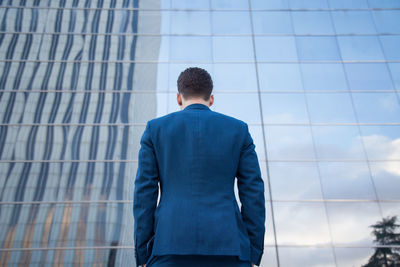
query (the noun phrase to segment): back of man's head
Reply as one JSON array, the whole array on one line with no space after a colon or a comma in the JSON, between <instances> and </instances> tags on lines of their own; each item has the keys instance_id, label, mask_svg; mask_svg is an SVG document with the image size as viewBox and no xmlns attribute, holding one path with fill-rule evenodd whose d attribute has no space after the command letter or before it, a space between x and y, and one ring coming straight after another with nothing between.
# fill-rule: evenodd
<instances>
[{"instance_id":1,"label":"back of man's head","mask_svg":"<svg viewBox=\"0 0 400 267\"><path fill-rule=\"evenodd\" d=\"M178 92L183 95L184 99L187 100L194 98L201 98L208 102L213 88L213 83L210 74L205 70L201 68L195 67L190 67L183 71L179 76L177 82Z\"/></svg>"}]
</instances>

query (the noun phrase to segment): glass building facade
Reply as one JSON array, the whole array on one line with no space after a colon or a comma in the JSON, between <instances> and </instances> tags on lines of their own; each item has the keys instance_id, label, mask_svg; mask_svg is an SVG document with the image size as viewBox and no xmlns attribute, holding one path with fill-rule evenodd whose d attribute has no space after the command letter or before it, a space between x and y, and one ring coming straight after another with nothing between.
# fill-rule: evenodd
<instances>
[{"instance_id":1,"label":"glass building facade","mask_svg":"<svg viewBox=\"0 0 400 267\"><path fill-rule=\"evenodd\" d=\"M400 2L396 0L126 0L15 1L0 1L0 266L104 265L113 266L133 266L134 261L132 199L140 139L147 120L179 110L176 100L178 74L189 66L203 67L213 76L215 101L211 109L241 119L248 123L257 151L265 185L267 214L264 256L260 266L380 266L394 262L400 266L400 71Z\"/></svg>"}]
</instances>

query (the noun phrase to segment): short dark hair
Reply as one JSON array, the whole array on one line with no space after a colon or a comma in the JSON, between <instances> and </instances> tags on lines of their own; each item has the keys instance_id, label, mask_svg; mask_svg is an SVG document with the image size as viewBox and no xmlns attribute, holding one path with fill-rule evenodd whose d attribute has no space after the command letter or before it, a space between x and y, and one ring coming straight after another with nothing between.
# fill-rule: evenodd
<instances>
[{"instance_id":1,"label":"short dark hair","mask_svg":"<svg viewBox=\"0 0 400 267\"><path fill-rule=\"evenodd\" d=\"M210 97L213 88L213 84L212 79L209 73L205 70L201 68L195 67L190 67L181 72L177 80L178 92L183 95L184 99L187 100L196 97L200 97L207 101Z\"/></svg>"}]
</instances>

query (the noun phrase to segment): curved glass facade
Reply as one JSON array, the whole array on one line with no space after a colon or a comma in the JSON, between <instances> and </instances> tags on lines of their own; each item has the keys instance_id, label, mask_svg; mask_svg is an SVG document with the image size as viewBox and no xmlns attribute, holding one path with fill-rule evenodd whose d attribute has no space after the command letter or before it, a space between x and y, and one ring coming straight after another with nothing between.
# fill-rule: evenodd
<instances>
[{"instance_id":1,"label":"curved glass facade","mask_svg":"<svg viewBox=\"0 0 400 267\"><path fill-rule=\"evenodd\" d=\"M189 66L200 66L213 76L215 101L211 109L247 121L255 143L266 188L267 213L264 255L260 266L400 266L400 2L395 0L317 0L305 1L283 0L128 0L44 1L0 1L0 266L91 265L125 266L134 264L132 199L139 144L147 120L179 110L176 100L176 81L179 73Z\"/></svg>"}]
</instances>

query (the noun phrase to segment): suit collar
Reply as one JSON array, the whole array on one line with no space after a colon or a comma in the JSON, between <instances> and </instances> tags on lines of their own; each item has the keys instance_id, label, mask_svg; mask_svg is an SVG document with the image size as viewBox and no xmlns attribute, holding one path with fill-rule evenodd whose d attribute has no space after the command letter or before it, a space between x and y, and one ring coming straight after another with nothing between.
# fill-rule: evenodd
<instances>
[{"instance_id":1,"label":"suit collar","mask_svg":"<svg viewBox=\"0 0 400 267\"><path fill-rule=\"evenodd\" d=\"M197 109L210 110L210 109L207 105L199 103L195 103L191 104L185 107L184 110L195 109Z\"/></svg>"}]
</instances>

